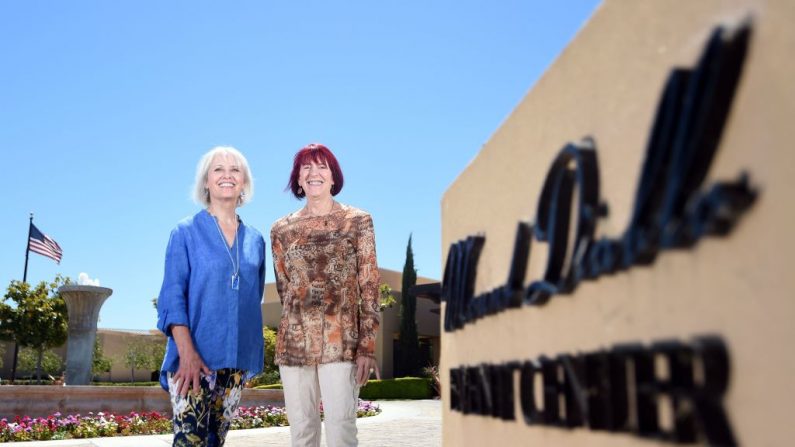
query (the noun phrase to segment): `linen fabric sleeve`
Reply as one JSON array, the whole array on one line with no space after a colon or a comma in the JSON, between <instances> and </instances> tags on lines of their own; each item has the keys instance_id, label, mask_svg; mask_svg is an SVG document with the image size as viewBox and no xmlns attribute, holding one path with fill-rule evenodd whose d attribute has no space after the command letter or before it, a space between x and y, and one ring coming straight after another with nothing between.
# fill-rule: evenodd
<instances>
[{"instance_id":1,"label":"linen fabric sleeve","mask_svg":"<svg viewBox=\"0 0 795 447\"><path fill-rule=\"evenodd\" d=\"M359 287L360 299L358 327L359 333L356 356L375 357L376 337L380 322L379 314L380 306L380 298L379 294L380 276L377 264L374 229L371 215L366 215L358 218L357 229L357 279Z\"/></svg>"},{"instance_id":2,"label":"linen fabric sleeve","mask_svg":"<svg viewBox=\"0 0 795 447\"><path fill-rule=\"evenodd\" d=\"M190 262L184 232L178 227L171 232L166 252L164 278L157 301L158 320L157 325L158 329L167 335L171 335L171 326L176 325L189 326L187 308L190 272Z\"/></svg>"},{"instance_id":3,"label":"linen fabric sleeve","mask_svg":"<svg viewBox=\"0 0 795 447\"><path fill-rule=\"evenodd\" d=\"M264 238L260 237L262 248L262 259L258 274L259 274L259 289L258 289L261 299L261 304L265 304L265 292L266 270L266 261L265 263L267 247L266 249Z\"/></svg>"},{"instance_id":4,"label":"linen fabric sleeve","mask_svg":"<svg viewBox=\"0 0 795 447\"><path fill-rule=\"evenodd\" d=\"M271 247L273 259L275 279L277 290L281 304L284 305L286 300L288 277L286 269L283 246L278 236L276 227L271 229Z\"/></svg>"}]
</instances>

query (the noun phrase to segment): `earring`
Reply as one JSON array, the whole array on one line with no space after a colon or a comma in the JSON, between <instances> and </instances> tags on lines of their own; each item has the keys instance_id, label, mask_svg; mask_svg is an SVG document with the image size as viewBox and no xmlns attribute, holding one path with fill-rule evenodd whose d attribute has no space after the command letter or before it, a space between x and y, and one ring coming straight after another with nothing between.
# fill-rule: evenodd
<instances>
[{"instance_id":1,"label":"earring","mask_svg":"<svg viewBox=\"0 0 795 447\"><path fill-rule=\"evenodd\" d=\"M299 194L299 195L303 193L303 191L301 187L299 186L297 190L297 194Z\"/></svg>"},{"instance_id":2,"label":"earring","mask_svg":"<svg viewBox=\"0 0 795 447\"><path fill-rule=\"evenodd\" d=\"M246 196L245 192L243 191L241 191L240 196L242 198Z\"/></svg>"}]
</instances>

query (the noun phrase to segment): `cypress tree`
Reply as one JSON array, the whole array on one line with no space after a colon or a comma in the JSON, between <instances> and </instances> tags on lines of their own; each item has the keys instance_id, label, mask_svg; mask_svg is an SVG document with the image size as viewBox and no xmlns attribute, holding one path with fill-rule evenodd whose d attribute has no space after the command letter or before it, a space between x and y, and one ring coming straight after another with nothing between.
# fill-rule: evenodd
<instances>
[{"instance_id":1,"label":"cypress tree","mask_svg":"<svg viewBox=\"0 0 795 447\"><path fill-rule=\"evenodd\" d=\"M418 375L420 368L419 362L420 354L419 343L417 331L416 316L416 296L413 295L410 290L416 283L416 270L414 266L413 254L410 235L408 242L404 267L402 276L401 295L401 318L399 338L400 354L401 363L399 366L400 375L405 376Z\"/></svg>"}]
</instances>

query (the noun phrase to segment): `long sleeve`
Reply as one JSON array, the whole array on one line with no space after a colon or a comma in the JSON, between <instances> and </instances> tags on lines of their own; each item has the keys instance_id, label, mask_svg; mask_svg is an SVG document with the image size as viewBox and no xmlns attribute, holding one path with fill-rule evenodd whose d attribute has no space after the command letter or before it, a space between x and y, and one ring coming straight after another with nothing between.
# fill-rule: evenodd
<instances>
[{"instance_id":1,"label":"long sleeve","mask_svg":"<svg viewBox=\"0 0 795 447\"><path fill-rule=\"evenodd\" d=\"M357 235L357 277L360 294L359 335L356 356L374 357L377 333L380 322L379 317L380 300L379 293L380 274L377 265L375 243L375 238L372 219L370 215L366 215L359 218Z\"/></svg>"},{"instance_id":2,"label":"long sleeve","mask_svg":"<svg viewBox=\"0 0 795 447\"><path fill-rule=\"evenodd\" d=\"M285 296L288 291L287 283L288 281L284 257L284 250L275 228L271 230L271 245L277 291L281 304L284 305L285 301Z\"/></svg>"},{"instance_id":3,"label":"long sleeve","mask_svg":"<svg viewBox=\"0 0 795 447\"><path fill-rule=\"evenodd\" d=\"M282 304L282 314L277 335L276 364L291 366L303 366L355 360L358 356L375 357L376 339L380 321L379 306L379 293L380 277L376 259L375 241L372 218L364 211L341 204L327 216L286 216L274 223L271 230L271 244L277 288Z\"/></svg>"},{"instance_id":4,"label":"long sleeve","mask_svg":"<svg viewBox=\"0 0 795 447\"><path fill-rule=\"evenodd\" d=\"M259 290L260 302L262 305L265 301L265 292L266 270L266 261L265 263L266 255L266 248L263 240L262 245L263 250L261 262L258 273L259 275Z\"/></svg>"},{"instance_id":5,"label":"long sleeve","mask_svg":"<svg viewBox=\"0 0 795 447\"><path fill-rule=\"evenodd\" d=\"M183 325L188 326L187 304L188 296L188 288L190 272L190 265L186 243L179 227L171 232L166 252L164 278L157 301L158 319L157 328L167 335L170 335L170 325Z\"/></svg>"}]
</instances>

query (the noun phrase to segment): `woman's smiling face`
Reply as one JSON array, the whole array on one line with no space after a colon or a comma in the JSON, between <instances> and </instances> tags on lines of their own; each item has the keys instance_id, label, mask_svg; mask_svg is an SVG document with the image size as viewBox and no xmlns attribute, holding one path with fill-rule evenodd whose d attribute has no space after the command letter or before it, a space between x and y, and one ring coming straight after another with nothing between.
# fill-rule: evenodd
<instances>
[{"instance_id":1,"label":"woman's smiling face","mask_svg":"<svg viewBox=\"0 0 795 447\"><path fill-rule=\"evenodd\" d=\"M298 183L303 189L307 197L315 198L330 197L332 187L334 184L332 172L329 168L325 161L311 160L301 165Z\"/></svg>"},{"instance_id":2,"label":"woman's smiling face","mask_svg":"<svg viewBox=\"0 0 795 447\"><path fill-rule=\"evenodd\" d=\"M207 175L207 180L205 186L209 191L210 201L214 202L232 199L238 200L245 184L246 179L238 161L234 156L229 154L219 153L214 156L210 164L210 168Z\"/></svg>"}]
</instances>

